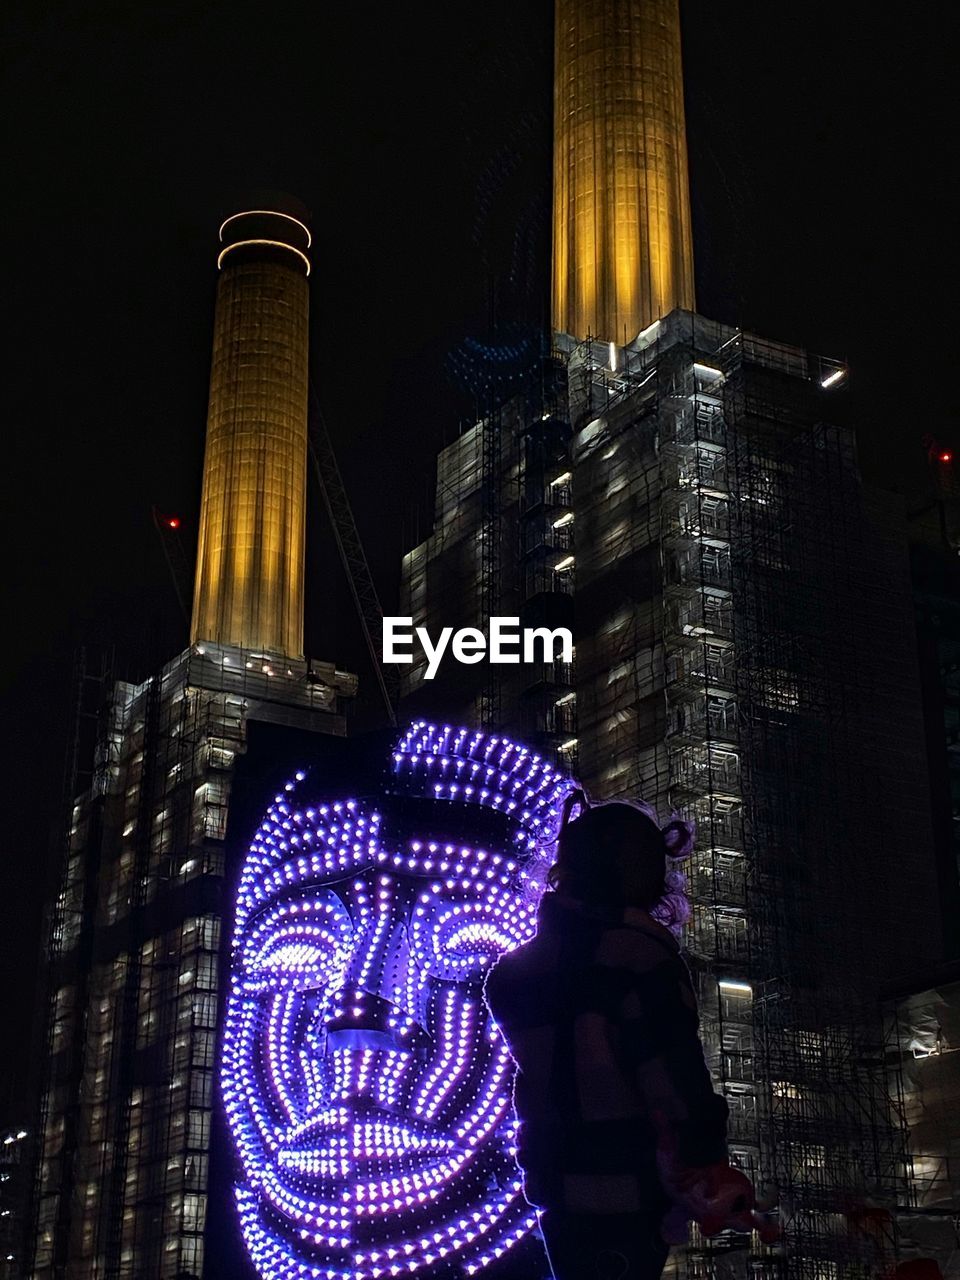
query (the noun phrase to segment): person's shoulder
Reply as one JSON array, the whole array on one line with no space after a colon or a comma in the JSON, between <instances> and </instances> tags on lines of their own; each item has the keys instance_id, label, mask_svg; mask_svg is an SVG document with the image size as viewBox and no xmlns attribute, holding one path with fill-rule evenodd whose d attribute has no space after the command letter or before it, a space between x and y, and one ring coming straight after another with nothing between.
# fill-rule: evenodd
<instances>
[{"instance_id":1,"label":"person's shoulder","mask_svg":"<svg viewBox=\"0 0 960 1280\"><path fill-rule=\"evenodd\" d=\"M628 912L624 919L605 928L600 936L596 954L597 963L641 974L666 966L670 968L682 967L678 944L670 932L643 912Z\"/></svg>"}]
</instances>

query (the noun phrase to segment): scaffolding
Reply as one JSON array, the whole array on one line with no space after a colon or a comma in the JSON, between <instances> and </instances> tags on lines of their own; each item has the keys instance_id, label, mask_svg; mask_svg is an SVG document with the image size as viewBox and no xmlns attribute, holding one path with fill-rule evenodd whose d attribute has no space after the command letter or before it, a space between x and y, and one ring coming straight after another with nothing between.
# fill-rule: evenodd
<instances>
[{"instance_id":1,"label":"scaffolding","mask_svg":"<svg viewBox=\"0 0 960 1280\"><path fill-rule=\"evenodd\" d=\"M785 1242L773 1249L745 1237L696 1238L672 1265L684 1275L773 1274L804 1280L858 1280L883 1273L896 1257L895 1205L904 1179L903 1139L890 1099L876 995L878 981L934 942L922 921L935 902L905 550L897 513L859 482L851 433L822 420L842 365L677 311L625 347L558 338L552 398L516 397L500 414L500 527L517 540L517 565L502 564L497 607L476 608L470 560L450 551L441 531L455 509L461 548L476 527L469 493L457 488L470 433L440 454L436 533L407 559L405 609L419 626L438 620L482 627L492 612L572 619L577 643L575 668L565 672L501 667L501 723L577 771L595 798L637 797L696 820L699 836L688 870L693 915L684 941L698 990L707 1062L730 1107L730 1158L779 1199ZM460 669L439 675L431 694L445 716L471 715ZM878 863L911 883L909 902L875 872ZM407 683L408 708L420 711L415 677Z\"/></svg>"},{"instance_id":2,"label":"scaffolding","mask_svg":"<svg viewBox=\"0 0 960 1280\"><path fill-rule=\"evenodd\" d=\"M895 1117L904 1141L905 1178L897 1204L897 1220L901 1258L936 1260L944 1277L955 1277L960 1271L960 1072L957 1065L960 1048L960 962L953 962L894 985L884 995L885 1038L884 1057L889 1083L888 1092L895 1105Z\"/></svg>"},{"instance_id":3,"label":"scaffolding","mask_svg":"<svg viewBox=\"0 0 960 1280\"><path fill-rule=\"evenodd\" d=\"M518 617L523 627L568 625L573 579L572 515L564 470L570 431L566 415L565 364L554 353L508 381L491 373L488 359L474 370L473 393L485 412L440 453L437 465L433 528L427 540L404 555L400 611L435 636L445 626L487 628L490 616ZM557 660L514 666L459 667L455 699L445 681L424 682L425 660L417 653L401 684L405 713L449 716L455 707L464 724L497 725L560 757L568 768L575 762L575 696L573 692L573 664ZM505 386L514 387L515 394L504 402Z\"/></svg>"},{"instance_id":4,"label":"scaffolding","mask_svg":"<svg viewBox=\"0 0 960 1280\"><path fill-rule=\"evenodd\" d=\"M103 668L95 680L82 668L83 714L98 716L95 768L84 778L77 752L62 887L47 931L48 1035L34 1200L35 1249L30 1276L84 1280L199 1277L203 1271L214 1083L227 815L235 758L244 751L247 723L254 718L342 735L344 700L354 693L355 679L329 666L199 643L141 683L124 682Z\"/></svg>"}]
</instances>

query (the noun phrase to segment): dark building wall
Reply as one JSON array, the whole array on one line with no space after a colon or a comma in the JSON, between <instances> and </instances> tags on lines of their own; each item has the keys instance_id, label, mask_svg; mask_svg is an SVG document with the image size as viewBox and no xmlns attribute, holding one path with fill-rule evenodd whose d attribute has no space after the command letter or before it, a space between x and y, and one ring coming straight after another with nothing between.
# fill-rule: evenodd
<instances>
[{"instance_id":1,"label":"dark building wall","mask_svg":"<svg viewBox=\"0 0 960 1280\"><path fill-rule=\"evenodd\" d=\"M910 558L932 815L937 869L940 890L945 954L950 958L960 958L960 565L955 548L935 535L929 540L920 541L914 526Z\"/></svg>"},{"instance_id":2,"label":"dark building wall","mask_svg":"<svg viewBox=\"0 0 960 1280\"><path fill-rule=\"evenodd\" d=\"M40 1066L40 1118L33 1211L32 1275L97 1280L125 1276L167 1280L201 1276L204 1260L212 1122L214 1110L219 967L223 920L230 910L224 842L234 769L245 749L248 724L257 718L309 727L319 734L345 732L340 699L352 693L356 681L325 664L308 681L306 663L293 661L281 671L241 650L198 644L139 685L106 681L92 783L74 802L47 945L45 1054Z\"/></svg>"},{"instance_id":3,"label":"dark building wall","mask_svg":"<svg viewBox=\"0 0 960 1280\"><path fill-rule=\"evenodd\" d=\"M551 452L552 477L564 492L542 532L562 518L563 547L550 547L542 562L548 597L565 600L576 641L575 662L563 685L546 683L539 704L520 696L510 667L498 692L503 724L520 723L581 776L595 798L637 796L697 820L700 838L687 868L694 914L683 938L698 989L708 1064L730 1105L733 1158L746 1170L776 1183L790 1208L784 1220L793 1274L813 1277L818 1266L883 1268L886 1244L840 1230L829 1206L874 1197L893 1204L897 1166L895 1129L882 1120L886 1108L876 1001L879 982L940 956L935 885L903 527L885 498L865 493L858 474L852 431L827 425L835 368L802 351L676 312L626 348L565 342L566 391L552 412L567 425L570 443ZM456 616L482 627L487 612L516 612L507 590L484 598L468 563L437 535L410 555L425 590L407 576L410 613L438 624ZM535 435L539 415L516 403L502 410L501 465L486 477L478 441L472 479L512 498L518 434ZM480 714L481 704L463 699L466 669L448 662L430 693L440 715ZM439 473L451 477L457 445L442 454ZM503 544L504 584L508 581L510 547Z\"/></svg>"}]
</instances>

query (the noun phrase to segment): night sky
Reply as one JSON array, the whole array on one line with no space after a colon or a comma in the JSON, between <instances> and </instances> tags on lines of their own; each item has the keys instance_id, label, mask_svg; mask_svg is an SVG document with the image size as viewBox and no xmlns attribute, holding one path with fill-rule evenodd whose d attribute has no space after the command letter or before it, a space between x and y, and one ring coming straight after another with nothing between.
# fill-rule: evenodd
<instances>
[{"instance_id":1,"label":"night sky","mask_svg":"<svg viewBox=\"0 0 960 1280\"><path fill-rule=\"evenodd\" d=\"M384 605L395 603L401 552L427 531L434 455L472 409L447 372L449 351L467 337L491 340L545 325L549 238L552 0L485 0L485 4L258 4L171 0L166 3L11 3L5 6L5 404L3 441L6 601L2 671L3 809L0 885L3 1033L0 1123L20 1122L51 835L59 822L76 644L116 643L122 673L140 677L184 646L186 633L150 514L153 503L182 517L186 552L192 557L199 497L219 221L254 189L292 191L313 211L312 369ZM959 336L948 285L958 228L954 5L933 0L895 9L853 0L771 4L682 0L699 308L706 315L847 360L864 474L909 493L925 482L924 432L956 447ZM314 492L309 552L308 653L368 673L346 586ZM376 699L368 679L359 717L372 724Z\"/></svg>"}]
</instances>

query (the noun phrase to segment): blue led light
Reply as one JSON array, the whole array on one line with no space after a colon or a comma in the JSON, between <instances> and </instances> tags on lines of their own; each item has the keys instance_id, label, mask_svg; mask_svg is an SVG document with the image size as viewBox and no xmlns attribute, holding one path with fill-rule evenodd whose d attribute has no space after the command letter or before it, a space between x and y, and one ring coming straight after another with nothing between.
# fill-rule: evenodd
<instances>
[{"instance_id":1,"label":"blue led light","mask_svg":"<svg viewBox=\"0 0 960 1280\"><path fill-rule=\"evenodd\" d=\"M394 749L389 791L438 802L431 834L389 836L382 812L358 800L310 805L299 774L269 809L248 851L237 896L230 987L221 1051L222 1096L238 1162L236 1206L246 1248L262 1280L337 1280L478 1273L526 1237L536 1225L513 1160L512 1062L483 1001L482 978L493 959L531 937L564 799L574 783L525 747L500 736L420 722L411 727ZM484 810L504 815L494 840Z\"/></svg>"}]
</instances>

